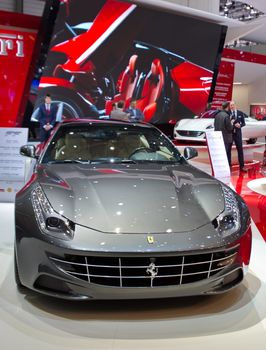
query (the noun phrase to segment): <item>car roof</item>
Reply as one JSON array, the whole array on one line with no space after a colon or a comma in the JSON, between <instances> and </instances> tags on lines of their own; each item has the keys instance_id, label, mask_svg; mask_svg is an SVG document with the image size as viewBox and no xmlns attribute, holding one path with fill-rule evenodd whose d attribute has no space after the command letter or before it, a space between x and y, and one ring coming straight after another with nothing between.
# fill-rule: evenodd
<instances>
[{"instance_id":1,"label":"car roof","mask_svg":"<svg viewBox=\"0 0 266 350\"><path fill-rule=\"evenodd\" d=\"M90 123L97 124L107 124L105 125L111 124L118 125L116 124L125 125L141 125L142 127L153 128L155 127L152 125L141 121L135 122L123 120L113 119L97 119L87 118L83 118L81 119L71 119L63 120L61 123L61 125L71 125L88 124L92 124Z\"/></svg>"}]
</instances>

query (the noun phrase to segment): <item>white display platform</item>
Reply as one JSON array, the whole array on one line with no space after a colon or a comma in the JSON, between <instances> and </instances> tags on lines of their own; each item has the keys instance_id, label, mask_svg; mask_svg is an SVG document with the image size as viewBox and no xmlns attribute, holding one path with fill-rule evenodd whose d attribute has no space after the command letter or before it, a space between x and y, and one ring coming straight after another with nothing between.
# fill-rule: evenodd
<instances>
[{"instance_id":1,"label":"white display platform","mask_svg":"<svg viewBox=\"0 0 266 350\"><path fill-rule=\"evenodd\" d=\"M13 245L14 233L13 204L0 204L0 218L3 229L0 236L0 336L3 349L38 350L82 350L86 349L95 350L127 350L131 349L150 350L214 350L220 350L238 348L242 350L264 350L266 335L266 279L265 268L266 264L265 243L254 225L253 230L253 247L250 268L244 283L233 291L217 296L152 300L126 301L104 301L76 302L64 301L38 295L30 292L25 296L17 291L14 280L13 269Z\"/></svg>"},{"instance_id":2,"label":"white display platform","mask_svg":"<svg viewBox=\"0 0 266 350\"><path fill-rule=\"evenodd\" d=\"M253 191L260 194L264 196L266 196L266 177L262 178L261 178L250 181L247 183L247 187ZM266 218L265 219L266 221Z\"/></svg>"}]
</instances>

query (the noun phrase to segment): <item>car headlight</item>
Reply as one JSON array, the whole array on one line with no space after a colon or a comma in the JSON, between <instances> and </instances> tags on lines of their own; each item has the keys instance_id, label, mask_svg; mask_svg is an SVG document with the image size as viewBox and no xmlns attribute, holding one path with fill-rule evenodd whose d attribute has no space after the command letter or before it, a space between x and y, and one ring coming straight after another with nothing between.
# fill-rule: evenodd
<instances>
[{"instance_id":1,"label":"car headlight","mask_svg":"<svg viewBox=\"0 0 266 350\"><path fill-rule=\"evenodd\" d=\"M232 190L229 189L223 186L222 188L223 192L225 205L225 209L223 213L222 213L214 220L214 224L219 233L224 236L224 237L232 234L236 232L240 229L240 213L237 200Z\"/></svg>"},{"instance_id":2,"label":"car headlight","mask_svg":"<svg viewBox=\"0 0 266 350\"><path fill-rule=\"evenodd\" d=\"M70 221L54 211L54 210L49 202L40 185L38 185L31 191L31 199L36 220L40 229L42 233L58 238L65 239L72 239L74 235L75 226L73 222Z\"/></svg>"}]
</instances>

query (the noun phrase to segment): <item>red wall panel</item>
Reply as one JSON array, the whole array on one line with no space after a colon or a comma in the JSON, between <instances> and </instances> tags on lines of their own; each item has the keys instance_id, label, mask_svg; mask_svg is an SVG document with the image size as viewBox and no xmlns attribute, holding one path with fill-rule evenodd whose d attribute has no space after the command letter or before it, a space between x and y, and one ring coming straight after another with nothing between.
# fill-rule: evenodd
<instances>
[{"instance_id":1,"label":"red wall panel","mask_svg":"<svg viewBox=\"0 0 266 350\"><path fill-rule=\"evenodd\" d=\"M0 11L0 127L4 127L21 126L23 120L25 106L29 91L29 87L33 72L32 59L37 35L40 25L41 20L39 17L16 13Z\"/></svg>"},{"instance_id":2,"label":"red wall panel","mask_svg":"<svg viewBox=\"0 0 266 350\"><path fill-rule=\"evenodd\" d=\"M0 127L21 126L23 113L19 114L20 106L24 94L25 85L29 71L36 37L36 33L19 30L4 29L0 29L0 94L1 98L0 109Z\"/></svg>"},{"instance_id":3,"label":"red wall panel","mask_svg":"<svg viewBox=\"0 0 266 350\"><path fill-rule=\"evenodd\" d=\"M220 109L223 102L232 100L232 94L234 78L234 62L230 62L222 60L220 64L219 69L218 75L215 88L212 104L212 107Z\"/></svg>"}]
</instances>

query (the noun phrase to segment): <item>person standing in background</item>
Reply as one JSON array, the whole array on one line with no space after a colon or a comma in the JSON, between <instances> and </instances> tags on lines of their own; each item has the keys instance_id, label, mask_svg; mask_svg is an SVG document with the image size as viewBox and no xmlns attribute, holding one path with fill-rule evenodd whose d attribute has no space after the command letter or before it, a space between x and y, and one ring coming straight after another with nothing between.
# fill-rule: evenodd
<instances>
[{"instance_id":1,"label":"person standing in background","mask_svg":"<svg viewBox=\"0 0 266 350\"><path fill-rule=\"evenodd\" d=\"M51 103L52 101L51 97L48 93L44 98L44 103L40 105L38 115L38 120L40 124L40 140L42 143L47 141L56 122L57 106Z\"/></svg>"},{"instance_id":2,"label":"person standing in background","mask_svg":"<svg viewBox=\"0 0 266 350\"><path fill-rule=\"evenodd\" d=\"M131 100L129 108L128 109L127 108L125 112L129 113L131 121L142 121L144 120L144 116L142 112L139 108L136 107L136 100Z\"/></svg>"},{"instance_id":3,"label":"person standing in background","mask_svg":"<svg viewBox=\"0 0 266 350\"><path fill-rule=\"evenodd\" d=\"M238 155L239 169L242 172L246 172L247 170L244 166L244 158L243 147L242 134L242 130L241 130L245 125L245 120L246 114L236 108L236 105L234 101L231 101L230 104L231 116L231 120L233 120L233 127L234 125L233 134L233 142L235 143Z\"/></svg>"},{"instance_id":4,"label":"person standing in background","mask_svg":"<svg viewBox=\"0 0 266 350\"><path fill-rule=\"evenodd\" d=\"M127 114L124 110L124 103L123 101L119 101L114 109L111 111L110 118L121 120L126 120L128 121L130 116L128 112Z\"/></svg>"},{"instance_id":5,"label":"person standing in background","mask_svg":"<svg viewBox=\"0 0 266 350\"><path fill-rule=\"evenodd\" d=\"M221 131L222 133L225 147L228 161L230 168L231 166L231 151L233 140L233 136L232 134L234 127L230 117L231 112L230 109L230 103L231 102L227 101L222 104L222 110L221 110L215 115L214 124L214 130L217 131Z\"/></svg>"}]
</instances>

